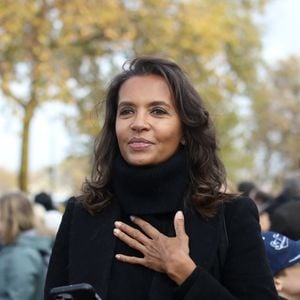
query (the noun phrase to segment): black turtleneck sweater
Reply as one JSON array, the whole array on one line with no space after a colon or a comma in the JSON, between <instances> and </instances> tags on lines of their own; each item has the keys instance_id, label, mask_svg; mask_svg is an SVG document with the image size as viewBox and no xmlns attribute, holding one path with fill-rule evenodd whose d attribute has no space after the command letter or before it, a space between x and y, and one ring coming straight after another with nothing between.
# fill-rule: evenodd
<instances>
[{"instance_id":1,"label":"black turtleneck sweater","mask_svg":"<svg viewBox=\"0 0 300 300\"><path fill-rule=\"evenodd\" d=\"M139 216L151 224L161 232L169 236L174 236L175 233L173 223L174 216L177 211L183 209L183 202L184 194L187 188L188 180L188 169L185 151L180 150L168 160L158 165L137 167L127 164L120 155L116 157L113 167L113 193L121 208L121 221L122 221L134 227L138 227L130 221L130 215ZM127 300L125 299L138 300L147 299L154 275L156 272L142 266L129 264L118 261L115 258L112 265L108 299L111 300ZM142 257L142 254L131 248L117 238L114 252L134 256ZM164 274L158 276L164 276L170 286L170 291L175 290L177 285ZM172 294L167 294L164 299L173 299Z\"/></svg>"}]
</instances>

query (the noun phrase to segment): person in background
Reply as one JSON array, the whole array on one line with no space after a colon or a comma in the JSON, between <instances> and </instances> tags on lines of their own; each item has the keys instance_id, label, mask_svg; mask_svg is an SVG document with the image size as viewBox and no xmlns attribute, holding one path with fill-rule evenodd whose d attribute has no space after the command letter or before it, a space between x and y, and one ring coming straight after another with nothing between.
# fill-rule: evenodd
<instances>
[{"instance_id":1,"label":"person in background","mask_svg":"<svg viewBox=\"0 0 300 300\"><path fill-rule=\"evenodd\" d=\"M237 188L238 192L240 192L242 196L245 196L251 198L253 200L254 193L257 191L256 186L254 182L250 181L240 181L239 183L238 181Z\"/></svg>"},{"instance_id":2,"label":"person in background","mask_svg":"<svg viewBox=\"0 0 300 300\"><path fill-rule=\"evenodd\" d=\"M255 193L253 193L253 200L255 203L258 209L259 214L263 213L273 202L274 200L272 196L268 193L257 189Z\"/></svg>"},{"instance_id":3,"label":"person in background","mask_svg":"<svg viewBox=\"0 0 300 300\"><path fill-rule=\"evenodd\" d=\"M299 229L297 225L299 224L299 220L298 216L300 205L295 203L300 203L300 171L294 171L285 176L282 190L277 197L275 197L261 213L261 217L264 221L265 226L263 227L264 231L269 231L267 230L278 232L288 236L293 239L298 239L299 233Z\"/></svg>"},{"instance_id":4,"label":"person in background","mask_svg":"<svg viewBox=\"0 0 300 300\"><path fill-rule=\"evenodd\" d=\"M270 230L280 233L294 240L300 240L300 200L295 201L291 201L281 206L273 212L271 227L270 225Z\"/></svg>"},{"instance_id":5,"label":"person in background","mask_svg":"<svg viewBox=\"0 0 300 300\"><path fill-rule=\"evenodd\" d=\"M266 249L268 258L270 265L274 278L275 286L277 290L279 295L284 299L291 300L300 300L300 241L295 241L279 233L270 231L262 233L262 235Z\"/></svg>"},{"instance_id":6,"label":"person in background","mask_svg":"<svg viewBox=\"0 0 300 300\"><path fill-rule=\"evenodd\" d=\"M0 252L0 300L41 300L43 297L43 291L47 262L47 258L50 253L52 240L44 236L40 236L34 228L34 216L32 204L24 194L17 192L4 194L0 198L0 237L3 248Z\"/></svg>"},{"instance_id":7,"label":"person in background","mask_svg":"<svg viewBox=\"0 0 300 300\"><path fill-rule=\"evenodd\" d=\"M179 66L170 60L154 57L139 57L124 65L124 70L112 80L107 92L104 126L96 140L94 163L91 179L85 183L81 196L68 202L52 252L46 281L45 298L49 300L49 292L53 287L83 282L91 284L103 300L121 300L220 299L226 300L243 299L278 299L268 264L259 226L257 208L251 199L226 192L226 177L224 167L218 156L218 148L213 124L201 98Z\"/></svg>"},{"instance_id":8,"label":"person in background","mask_svg":"<svg viewBox=\"0 0 300 300\"><path fill-rule=\"evenodd\" d=\"M283 181L283 186L282 190L277 197L276 197L271 205L264 211L268 214L272 225L273 219L273 215L277 209L279 209L281 206L294 201L300 201L300 172L298 171L294 171L286 175Z\"/></svg>"},{"instance_id":9,"label":"person in background","mask_svg":"<svg viewBox=\"0 0 300 300\"><path fill-rule=\"evenodd\" d=\"M55 206L53 202L52 198L48 193L42 192L37 194L36 194L34 198L34 203L42 205L45 210L45 211L43 215L45 230L46 229L54 238L57 232L62 218L62 214Z\"/></svg>"},{"instance_id":10,"label":"person in background","mask_svg":"<svg viewBox=\"0 0 300 300\"><path fill-rule=\"evenodd\" d=\"M49 236L54 238L53 233L53 231L48 229L45 225L45 217L46 211L44 207L40 204L36 203L33 203L33 209L35 221L34 223L35 227L40 234L42 235Z\"/></svg>"}]
</instances>

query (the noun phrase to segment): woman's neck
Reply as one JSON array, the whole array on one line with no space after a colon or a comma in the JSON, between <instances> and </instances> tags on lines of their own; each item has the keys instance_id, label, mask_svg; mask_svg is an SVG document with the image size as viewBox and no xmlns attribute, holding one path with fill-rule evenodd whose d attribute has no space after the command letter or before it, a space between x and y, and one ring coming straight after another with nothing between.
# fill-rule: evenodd
<instances>
[{"instance_id":1,"label":"woman's neck","mask_svg":"<svg viewBox=\"0 0 300 300\"><path fill-rule=\"evenodd\" d=\"M188 165L185 151L181 149L166 161L160 164L151 166L145 166L139 167L130 165L119 155L115 158L113 166L113 192L125 213L137 215L152 214L171 212L182 209L183 203L183 199L188 183Z\"/></svg>"}]
</instances>

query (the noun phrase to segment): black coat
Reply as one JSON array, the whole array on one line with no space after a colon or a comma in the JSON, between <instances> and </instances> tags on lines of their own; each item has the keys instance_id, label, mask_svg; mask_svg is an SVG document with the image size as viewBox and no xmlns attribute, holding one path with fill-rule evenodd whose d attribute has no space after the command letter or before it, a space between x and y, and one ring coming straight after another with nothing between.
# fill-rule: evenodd
<instances>
[{"instance_id":1,"label":"black coat","mask_svg":"<svg viewBox=\"0 0 300 300\"><path fill-rule=\"evenodd\" d=\"M255 204L249 198L241 198L225 205L225 215L229 244L225 263L221 271L222 284L212 276L214 265L222 231L219 226L220 214L206 221L197 213L190 211L185 212L185 224L190 243L190 255L197 265L197 276L185 295L183 300L226 299L278 299L274 286L272 276L266 259L264 247L261 237L257 210ZM94 216L90 215L82 206L71 201L67 207L59 230L53 250L48 272L45 291L47 295L50 288L74 283L87 282L94 286L96 290L103 300L107 300L107 291L112 261L114 257L115 238L113 234L114 222L119 219L120 211L117 203L113 202L99 213ZM154 277L149 296L149 300L163 300L163 290L167 288L159 273Z\"/></svg>"}]
</instances>

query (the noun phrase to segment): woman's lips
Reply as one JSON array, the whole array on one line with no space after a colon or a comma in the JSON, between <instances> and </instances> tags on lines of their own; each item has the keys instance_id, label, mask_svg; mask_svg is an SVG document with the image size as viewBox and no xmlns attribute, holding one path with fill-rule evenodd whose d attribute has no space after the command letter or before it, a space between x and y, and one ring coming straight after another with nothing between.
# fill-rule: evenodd
<instances>
[{"instance_id":1,"label":"woman's lips","mask_svg":"<svg viewBox=\"0 0 300 300\"><path fill-rule=\"evenodd\" d=\"M129 144L128 142L130 148L135 151L140 151L148 149L153 143L148 140L140 138L132 138L131 140L130 138Z\"/></svg>"}]
</instances>

